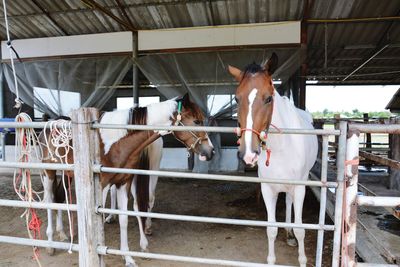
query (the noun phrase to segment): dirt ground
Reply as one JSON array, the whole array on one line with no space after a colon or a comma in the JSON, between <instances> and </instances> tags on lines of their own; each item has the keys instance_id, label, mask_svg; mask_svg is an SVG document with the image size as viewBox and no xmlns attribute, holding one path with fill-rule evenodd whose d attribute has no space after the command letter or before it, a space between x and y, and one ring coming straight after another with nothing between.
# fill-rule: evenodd
<instances>
[{"instance_id":1,"label":"dirt ground","mask_svg":"<svg viewBox=\"0 0 400 267\"><path fill-rule=\"evenodd\" d=\"M200 223L180 222L168 220L153 220L153 235L149 237L149 251L154 253L173 254L187 256L202 257L266 263L267 253L267 240L265 228L261 228ZM262 202L258 204L256 198L256 185L244 183L231 183L190 180L183 181L176 179L163 178L159 180L154 212L204 216L210 216L243 219L266 220L266 214ZM19 267L38 266L32 259L32 251L31 247L5 244L0 244L0 267ZM21 237L27 237L24 221L19 217L24 210L15 208L0 207L0 235L7 235ZM297 248L289 247L286 243L284 229L280 229L275 245L278 264L298 265L297 258ZM40 260L43 266L55 266L59 267L78 266L78 253L71 255L64 251L57 251L54 256L47 255L45 249L41 249ZM319 204L312 193L308 190L304 206L303 217L303 223L318 223ZM141 259L135 259L140 266L147 267L186 267L209 266L211 265L194 264ZM314 266L317 231L308 230L306 234L305 246L308 259L308 266ZM112 248L119 248L119 230L118 223L105 225L106 245ZM12 180L10 176L0 176L0 199L17 199L12 189ZM130 250L140 251L136 218L129 218L129 232ZM332 232L327 232L325 238L323 260L323 266L330 266L332 246ZM105 256L107 266L124 266L124 260L119 256ZM277 221L284 221L284 196L281 195L278 202L277 213ZM46 211L42 210L38 213L43 221L47 221ZM45 238L46 222L41 228L42 238ZM39 188L40 184L39 179L35 179L34 185ZM67 226L65 215L65 228Z\"/></svg>"}]
</instances>

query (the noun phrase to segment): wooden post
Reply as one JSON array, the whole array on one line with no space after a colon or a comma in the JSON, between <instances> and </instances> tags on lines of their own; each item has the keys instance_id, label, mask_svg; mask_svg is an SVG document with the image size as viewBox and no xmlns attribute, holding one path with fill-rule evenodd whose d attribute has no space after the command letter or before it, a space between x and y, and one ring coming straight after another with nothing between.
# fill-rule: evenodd
<instances>
[{"instance_id":1,"label":"wooden post","mask_svg":"<svg viewBox=\"0 0 400 267\"><path fill-rule=\"evenodd\" d=\"M102 256L98 255L97 250L97 246L104 245L104 232L102 220L102 216L96 213L96 207L101 205L101 199L102 195L98 177L93 172L92 165L100 162L100 153L99 138L96 130L91 130L91 122L96 121L99 117L98 109L93 108L81 108L72 112L72 125L74 156L74 173L77 203L79 244L79 267L88 267L105 266L104 261Z\"/></svg>"},{"instance_id":2,"label":"wooden post","mask_svg":"<svg viewBox=\"0 0 400 267\"><path fill-rule=\"evenodd\" d=\"M390 158L393 160L400 161L400 134L390 134L389 137L390 154ZM390 189L399 190L400 190L400 169L391 168L390 171ZM392 118L391 123L396 124L400 124L400 120L398 117L397 119L393 119Z\"/></svg>"},{"instance_id":3,"label":"wooden post","mask_svg":"<svg viewBox=\"0 0 400 267\"><path fill-rule=\"evenodd\" d=\"M357 200L358 184L359 138L360 133L349 130L348 135L346 151L345 180L345 195L344 200L345 208L343 212L344 219L343 228L344 236L342 242L342 257L344 262L343 266L353 267L356 266L356 261L355 257L356 249L356 240L357 218Z\"/></svg>"}]
</instances>

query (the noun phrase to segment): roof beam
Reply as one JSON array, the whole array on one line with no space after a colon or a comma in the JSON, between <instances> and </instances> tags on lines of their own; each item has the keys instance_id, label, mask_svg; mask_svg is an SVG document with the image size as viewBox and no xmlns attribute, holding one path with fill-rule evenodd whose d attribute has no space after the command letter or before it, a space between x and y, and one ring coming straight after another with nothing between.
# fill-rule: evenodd
<instances>
[{"instance_id":1,"label":"roof beam","mask_svg":"<svg viewBox=\"0 0 400 267\"><path fill-rule=\"evenodd\" d=\"M390 43L389 34L392 28L394 27L395 23L393 20L383 33L381 37L376 46L378 48L372 53L374 54L370 54L362 64L355 69L342 80L343 81L347 80L350 77L364 66L383 51L384 50L390 46ZM399 9L396 16L400 18L400 11Z\"/></svg>"},{"instance_id":2,"label":"roof beam","mask_svg":"<svg viewBox=\"0 0 400 267\"><path fill-rule=\"evenodd\" d=\"M64 35L69 35L65 29L60 25L59 26L58 22L51 17L50 12L49 12L36 0L32 0L32 1L43 13L47 18L53 25L57 30L58 31Z\"/></svg>"},{"instance_id":3,"label":"roof beam","mask_svg":"<svg viewBox=\"0 0 400 267\"><path fill-rule=\"evenodd\" d=\"M348 18L328 19L322 19L318 18L308 19L306 22L310 24L315 24L336 23L368 23L377 22L400 21L400 16L387 16L383 17L374 17L354 18Z\"/></svg>"},{"instance_id":4,"label":"roof beam","mask_svg":"<svg viewBox=\"0 0 400 267\"><path fill-rule=\"evenodd\" d=\"M229 47L263 45L261 46L270 45L276 46L285 45L298 45L300 42L300 21L289 21L287 22L279 22L251 24L241 24L218 26L192 27L190 28L178 28L154 30L144 30L138 31L139 43L139 51L157 51L168 50L173 51L188 49L194 49L198 50L206 48L219 47Z\"/></svg>"},{"instance_id":5,"label":"roof beam","mask_svg":"<svg viewBox=\"0 0 400 267\"><path fill-rule=\"evenodd\" d=\"M126 11L124 6L121 2L120 0L115 0L115 2L116 2L121 13L124 18L125 16L126 21L128 22L131 27L131 28L135 28Z\"/></svg>"},{"instance_id":6,"label":"roof beam","mask_svg":"<svg viewBox=\"0 0 400 267\"><path fill-rule=\"evenodd\" d=\"M96 9L108 16L127 29L127 30L132 31L138 31L135 28L130 26L129 23L126 22L120 18L116 16L111 12L109 7L107 7L107 8L97 3L96 1L92 0L80 0L84 3L90 7L94 9Z\"/></svg>"}]
</instances>

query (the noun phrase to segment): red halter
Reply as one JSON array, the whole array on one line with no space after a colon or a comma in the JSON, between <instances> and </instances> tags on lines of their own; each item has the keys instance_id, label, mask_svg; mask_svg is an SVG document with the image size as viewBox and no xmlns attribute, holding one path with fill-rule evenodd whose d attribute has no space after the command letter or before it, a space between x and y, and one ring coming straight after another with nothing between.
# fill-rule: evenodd
<instances>
[{"instance_id":1,"label":"red halter","mask_svg":"<svg viewBox=\"0 0 400 267\"><path fill-rule=\"evenodd\" d=\"M242 128L239 127L235 129L235 132L239 139L238 138L237 144L240 145L240 138L243 132L248 131L250 131L257 135L257 136L261 142L262 145L264 150L266 151L266 160L265 164L268 168L270 161L271 153L272 153L271 149L267 148L266 149L266 144L268 136L268 131L267 129L263 131L259 132L256 129ZM270 126L274 127L280 134L281 132L281 130L276 126L271 123ZM272 109L273 111L273 106L274 102L272 102ZM274 95L275 94L271 95L274 96Z\"/></svg>"}]
</instances>

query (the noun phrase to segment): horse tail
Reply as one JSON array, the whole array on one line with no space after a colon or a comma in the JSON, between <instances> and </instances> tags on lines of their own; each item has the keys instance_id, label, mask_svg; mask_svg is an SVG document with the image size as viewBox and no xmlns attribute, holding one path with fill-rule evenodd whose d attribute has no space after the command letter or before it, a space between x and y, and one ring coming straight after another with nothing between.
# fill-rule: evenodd
<instances>
[{"instance_id":1,"label":"horse tail","mask_svg":"<svg viewBox=\"0 0 400 267\"><path fill-rule=\"evenodd\" d=\"M139 211L143 212L147 212L149 207L149 175L138 175L137 177L136 192L138 207ZM147 148L141 153L139 167L140 169L149 170L149 160ZM141 217L142 223L144 227L145 224L145 217Z\"/></svg>"},{"instance_id":2,"label":"horse tail","mask_svg":"<svg viewBox=\"0 0 400 267\"><path fill-rule=\"evenodd\" d=\"M65 191L62 180L63 179L62 177L58 183L57 181L57 177L55 177L55 181L53 183L53 188L54 202L57 203L64 203L65 201Z\"/></svg>"}]
</instances>

